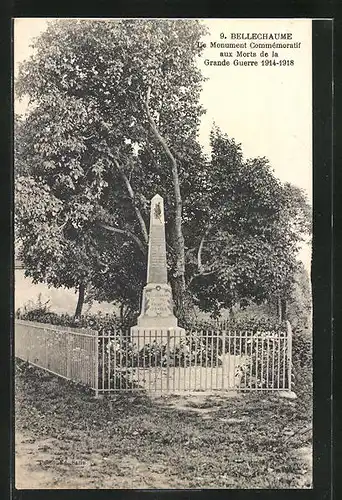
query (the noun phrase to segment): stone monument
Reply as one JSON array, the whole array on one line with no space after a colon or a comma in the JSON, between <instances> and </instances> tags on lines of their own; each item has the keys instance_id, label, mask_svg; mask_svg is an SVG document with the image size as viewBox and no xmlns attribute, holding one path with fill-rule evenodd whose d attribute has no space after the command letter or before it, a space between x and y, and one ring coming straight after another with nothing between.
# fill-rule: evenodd
<instances>
[{"instance_id":1,"label":"stone monument","mask_svg":"<svg viewBox=\"0 0 342 500\"><path fill-rule=\"evenodd\" d=\"M186 333L183 328L178 327L177 319L173 313L173 303L171 286L168 284L167 277L166 245L165 232L164 210L163 198L157 194L151 199L147 274L147 283L143 290L141 308L141 313L138 318L137 325L131 328L132 339L137 342L138 337L140 346L150 343L150 339L160 342L167 343L167 333L169 330L173 343Z\"/></svg>"}]
</instances>

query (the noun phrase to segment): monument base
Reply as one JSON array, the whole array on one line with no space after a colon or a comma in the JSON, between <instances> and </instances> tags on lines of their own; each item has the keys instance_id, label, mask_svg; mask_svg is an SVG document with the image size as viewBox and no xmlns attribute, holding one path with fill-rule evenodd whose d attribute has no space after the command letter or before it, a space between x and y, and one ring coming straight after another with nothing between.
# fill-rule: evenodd
<instances>
[{"instance_id":1,"label":"monument base","mask_svg":"<svg viewBox=\"0 0 342 500\"><path fill-rule=\"evenodd\" d=\"M169 343L170 348L180 343L181 338L185 337L185 329L178 327L177 319L173 313L173 308L172 293L170 285L165 283L148 283L143 289L141 313L137 321L137 325L131 328L131 333L132 341L141 348L145 345L154 343L165 344Z\"/></svg>"},{"instance_id":2,"label":"monument base","mask_svg":"<svg viewBox=\"0 0 342 500\"><path fill-rule=\"evenodd\" d=\"M137 325L130 328L131 334L132 342L137 346L140 351L145 345L151 345L155 343L163 345L169 345L170 349L180 344L181 339L185 338L185 330L180 327L170 327L150 326L146 328Z\"/></svg>"}]
</instances>

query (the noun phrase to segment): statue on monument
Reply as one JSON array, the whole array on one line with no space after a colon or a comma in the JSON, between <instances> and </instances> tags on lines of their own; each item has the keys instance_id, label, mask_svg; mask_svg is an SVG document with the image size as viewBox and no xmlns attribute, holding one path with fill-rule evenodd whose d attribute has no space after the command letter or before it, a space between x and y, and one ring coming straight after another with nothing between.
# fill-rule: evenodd
<instances>
[{"instance_id":1,"label":"statue on monument","mask_svg":"<svg viewBox=\"0 0 342 500\"><path fill-rule=\"evenodd\" d=\"M155 206L154 211L155 216L157 219L161 219L161 213L160 202L159 201Z\"/></svg>"}]
</instances>

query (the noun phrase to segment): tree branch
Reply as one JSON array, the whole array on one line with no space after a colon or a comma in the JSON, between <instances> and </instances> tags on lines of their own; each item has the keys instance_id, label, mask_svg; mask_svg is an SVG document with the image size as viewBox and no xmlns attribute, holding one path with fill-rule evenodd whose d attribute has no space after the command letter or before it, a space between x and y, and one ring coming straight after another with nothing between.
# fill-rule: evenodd
<instances>
[{"instance_id":1,"label":"tree branch","mask_svg":"<svg viewBox=\"0 0 342 500\"><path fill-rule=\"evenodd\" d=\"M158 140L162 146L165 152L171 161L173 174L175 169L177 173L177 179L178 181L178 176L177 165L176 160L165 140L160 133L152 116L149 107L149 102L151 91L151 87L148 87L146 101L144 105L151 128L155 136Z\"/></svg>"},{"instance_id":2,"label":"tree branch","mask_svg":"<svg viewBox=\"0 0 342 500\"><path fill-rule=\"evenodd\" d=\"M153 152L147 140L146 144L147 150L155 167L159 166L158 165L153 153Z\"/></svg>"},{"instance_id":3,"label":"tree branch","mask_svg":"<svg viewBox=\"0 0 342 500\"><path fill-rule=\"evenodd\" d=\"M197 254L197 263L199 274L199 275L203 275L204 270L202 262L202 254L204 243L206 237L209 233L211 229L211 225L210 224L204 233L204 234L200 242L200 243Z\"/></svg>"},{"instance_id":4,"label":"tree branch","mask_svg":"<svg viewBox=\"0 0 342 500\"><path fill-rule=\"evenodd\" d=\"M188 287L192 282L193 280L199 277L212 275L218 272L220 268L218 267L215 268L207 271L204 271L200 273L196 273L192 276L188 282ZM218 263L218 261L216 261L216 262L211 265L213 265Z\"/></svg>"},{"instance_id":5,"label":"tree branch","mask_svg":"<svg viewBox=\"0 0 342 500\"><path fill-rule=\"evenodd\" d=\"M135 194L132 187L130 182L124 171L124 170L117 160L113 154L109 154L120 174L125 184L128 193L131 200L138 220L140 225L141 231L143 235L146 246L148 243L148 234L145 222L139 209L136 203Z\"/></svg>"},{"instance_id":6,"label":"tree branch","mask_svg":"<svg viewBox=\"0 0 342 500\"><path fill-rule=\"evenodd\" d=\"M159 131L157 126L151 114L149 107L149 103L151 91L151 87L149 85L147 92L146 101L143 103L151 129L155 137L162 147L171 162L171 169L173 181L175 204L175 226L176 260L176 276L181 278L183 287L185 284L184 277L185 271L184 239L182 231L182 200L180 188L180 183L177 164L175 156L172 153L166 141Z\"/></svg>"},{"instance_id":7,"label":"tree branch","mask_svg":"<svg viewBox=\"0 0 342 500\"><path fill-rule=\"evenodd\" d=\"M193 248L187 248L185 254L185 255L187 258L191 256L192 252L194 252L196 249L196 247L191 247Z\"/></svg>"},{"instance_id":8,"label":"tree branch","mask_svg":"<svg viewBox=\"0 0 342 500\"><path fill-rule=\"evenodd\" d=\"M188 283L188 285L190 285L194 279L201 277L212 275L217 273L218 271L219 273L220 268L218 265L219 263L220 262L216 260L215 262L210 265L211 269L206 270L208 271L201 270L203 271L193 274ZM212 268L213 266L218 266L216 267Z\"/></svg>"},{"instance_id":9,"label":"tree branch","mask_svg":"<svg viewBox=\"0 0 342 500\"><path fill-rule=\"evenodd\" d=\"M102 223L100 223L101 227L102 227L112 232L120 234L123 234L129 237L134 240L144 255L146 255L146 246L134 233L127 229L122 229Z\"/></svg>"},{"instance_id":10,"label":"tree branch","mask_svg":"<svg viewBox=\"0 0 342 500\"><path fill-rule=\"evenodd\" d=\"M217 273L220 269L218 265L219 261L217 260L210 265L207 270L204 270L204 267L202 261L202 253L206 236L207 236L212 228L210 224L202 236L198 249L197 256L197 264L198 272L193 275L188 283L189 284L196 278L202 276L208 276ZM194 249L189 249L192 250Z\"/></svg>"}]
</instances>

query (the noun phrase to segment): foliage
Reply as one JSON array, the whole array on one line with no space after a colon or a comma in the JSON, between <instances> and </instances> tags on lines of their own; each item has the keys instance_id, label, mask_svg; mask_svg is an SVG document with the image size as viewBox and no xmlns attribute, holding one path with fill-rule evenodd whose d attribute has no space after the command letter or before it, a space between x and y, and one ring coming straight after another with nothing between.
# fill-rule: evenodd
<instances>
[{"instance_id":1,"label":"foliage","mask_svg":"<svg viewBox=\"0 0 342 500\"><path fill-rule=\"evenodd\" d=\"M313 392L312 383L313 368L312 359L313 352L312 339L312 334L304 330L297 330L293 336L293 373L294 377L293 384L293 389L300 398L304 399L307 405L312 406L312 396Z\"/></svg>"},{"instance_id":2,"label":"foliage","mask_svg":"<svg viewBox=\"0 0 342 500\"><path fill-rule=\"evenodd\" d=\"M308 273L303 265L299 265L296 273L294 277L294 281L291 292L288 299L288 318L293 328L294 333L304 331L309 335L312 327L312 302L310 281Z\"/></svg>"},{"instance_id":3,"label":"foliage","mask_svg":"<svg viewBox=\"0 0 342 500\"><path fill-rule=\"evenodd\" d=\"M75 326L76 324L81 328L89 328L97 331L101 334L110 336L116 329L123 332L127 332L131 324L120 323L119 318L114 314L105 314L100 313L94 314L85 314L75 320L74 316L67 314L59 314L48 311L47 304L42 304L39 296L36 304L34 301L30 305L16 311L16 317L19 319L44 323L49 323L62 326ZM252 332L251 333L274 331L275 333L283 331L284 325L271 318L257 317L250 317L246 318L234 318L226 321L200 320L184 323L183 327L194 336L196 331L200 333L207 330L215 334L222 332L224 330Z\"/></svg>"},{"instance_id":4,"label":"foliage","mask_svg":"<svg viewBox=\"0 0 342 500\"><path fill-rule=\"evenodd\" d=\"M197 21L149 20L95 21L60 20L51 23L46 31L35 42L35 55L21 67L16 89L19 96L28 95L32 104L28 116L17 125L21 148L16 159L18 216L17 221L19 236L24 239L22 255L28 274L39 280L58 286L76 287L81 283L94 284L96 290L109 301L129 302L130 291L140 289L145 278L146 266L145 258L147 237L144 219L147 199L163 186L169 196L170 176L165 155L154 142L145 108L147 93L152 87L152 94L149 101L150 115L157 121L159 130L179 155L190 148L196 134L202 109L198 102L202 78L195 64L195 57L201 50L197 42L205 30ZM26 204L30 198L35 206L40 204L38 189L49 190L50 196L46 195L40 213ZM50 204L54 205L54 225L49 231L50 220L40 215ZM114 231L111 239L101 223L109 223ZM47 229L49 234L41 249L38 235L45 235ZM138 304L137 291L129 307L136 310ZM34 218L34 228L26 224L29 213ZM172 199L168 204L172 215Z\"/></svg>"},{"instance_id":5,"label":"foliage","mask_svg":"<svg viewBox=\"0 0 342 500\"><path fill-rule=\"evenodd\" d=\"M139 20L114 21L60 20L50 23L48 29L35 41L35 54L22 65L16 87L19 97L28 96L31 104L27 116L16 121L16 211L15 220L17 236L22 242L21 257L24 261L27 275L57 287L87 287L94 299L120 303L123 319L132 321L138 312L141 289L145 285L149 199L158 192L165 200L168 270L176 304L179 308L179 278L183 276L187 294L181 297L189 312L194 305L216 317L222 308L254 301L259 303L274 296L287 296L291 288L296 267L296 254L302 235L310 229L310 210L301 189L277 181L266 158L244 160L240 145L215 127L211 133L211 155L207 158L197 140L198 128L203 111L199 99L203 78L196 65L196 57L202 52L198 43L205 32L203 25L195 20ZM176 197L175 184L181 192L181 200Z\"/></svg>"},{"instance_id":6,"label":"foliage","mask_svg":"<svg viewBox=\"0 0 342 500\"><path fill-rule=\"evenodd\" d=\"M104 334L112 332L113 327L114 328L118 329L127 327L127 325L122 324L119 318L114 314L104 314L100 313L94 314L85 314L76 319L75 319L73 315L67 314L59 314L49 311L44 310L41 308L34 307L31 309L23 309L25 310L18 309L16 312L16 318L27 321L32 321L60 326L84 328L93 330L97 330L100 334L104 333Z\"/></svg>"},{"instance_id":7,"label":"foliage","mask_svg":"<svg viewBox=\"0 0 342 500\"><path fill-rule=\"evenodd\" d=\"M239 316L235 316L225 320L196 320L184 323L183 327L191 332L198 330L198 331L207 330L211 331L215 333L224 331L244 331L254 333L261 332L259 333L267 332L271 330L277 333L284 330L284 324L279 323L276 319L269 316L257 316L253 315L248 317Z\"/></svg>"},{"instance_id":8,"label":"foliage","mask_svg":"<svg viewBox=\"0 0 342 500\"><path fill-rule=\"evenodd\" d=\"M282 184L274 175L266 158L243 160L241 146L218 129L214 129L211 134L211 144L212 150L210 166L202 180L205 188L201 190L200 205L196 207L197 213L191 222L191 241L198 242L194 249L193 266L202 267L202 272L197 273L194 287L200 308L217 314L222 307L229 308L235 304L247 305L252 301L258 304L274 296L287 297L297 268L296 257L303 235L309 231L310 224L310 211L303 192L290 184Z\"/></svg>"}]
</instances>

